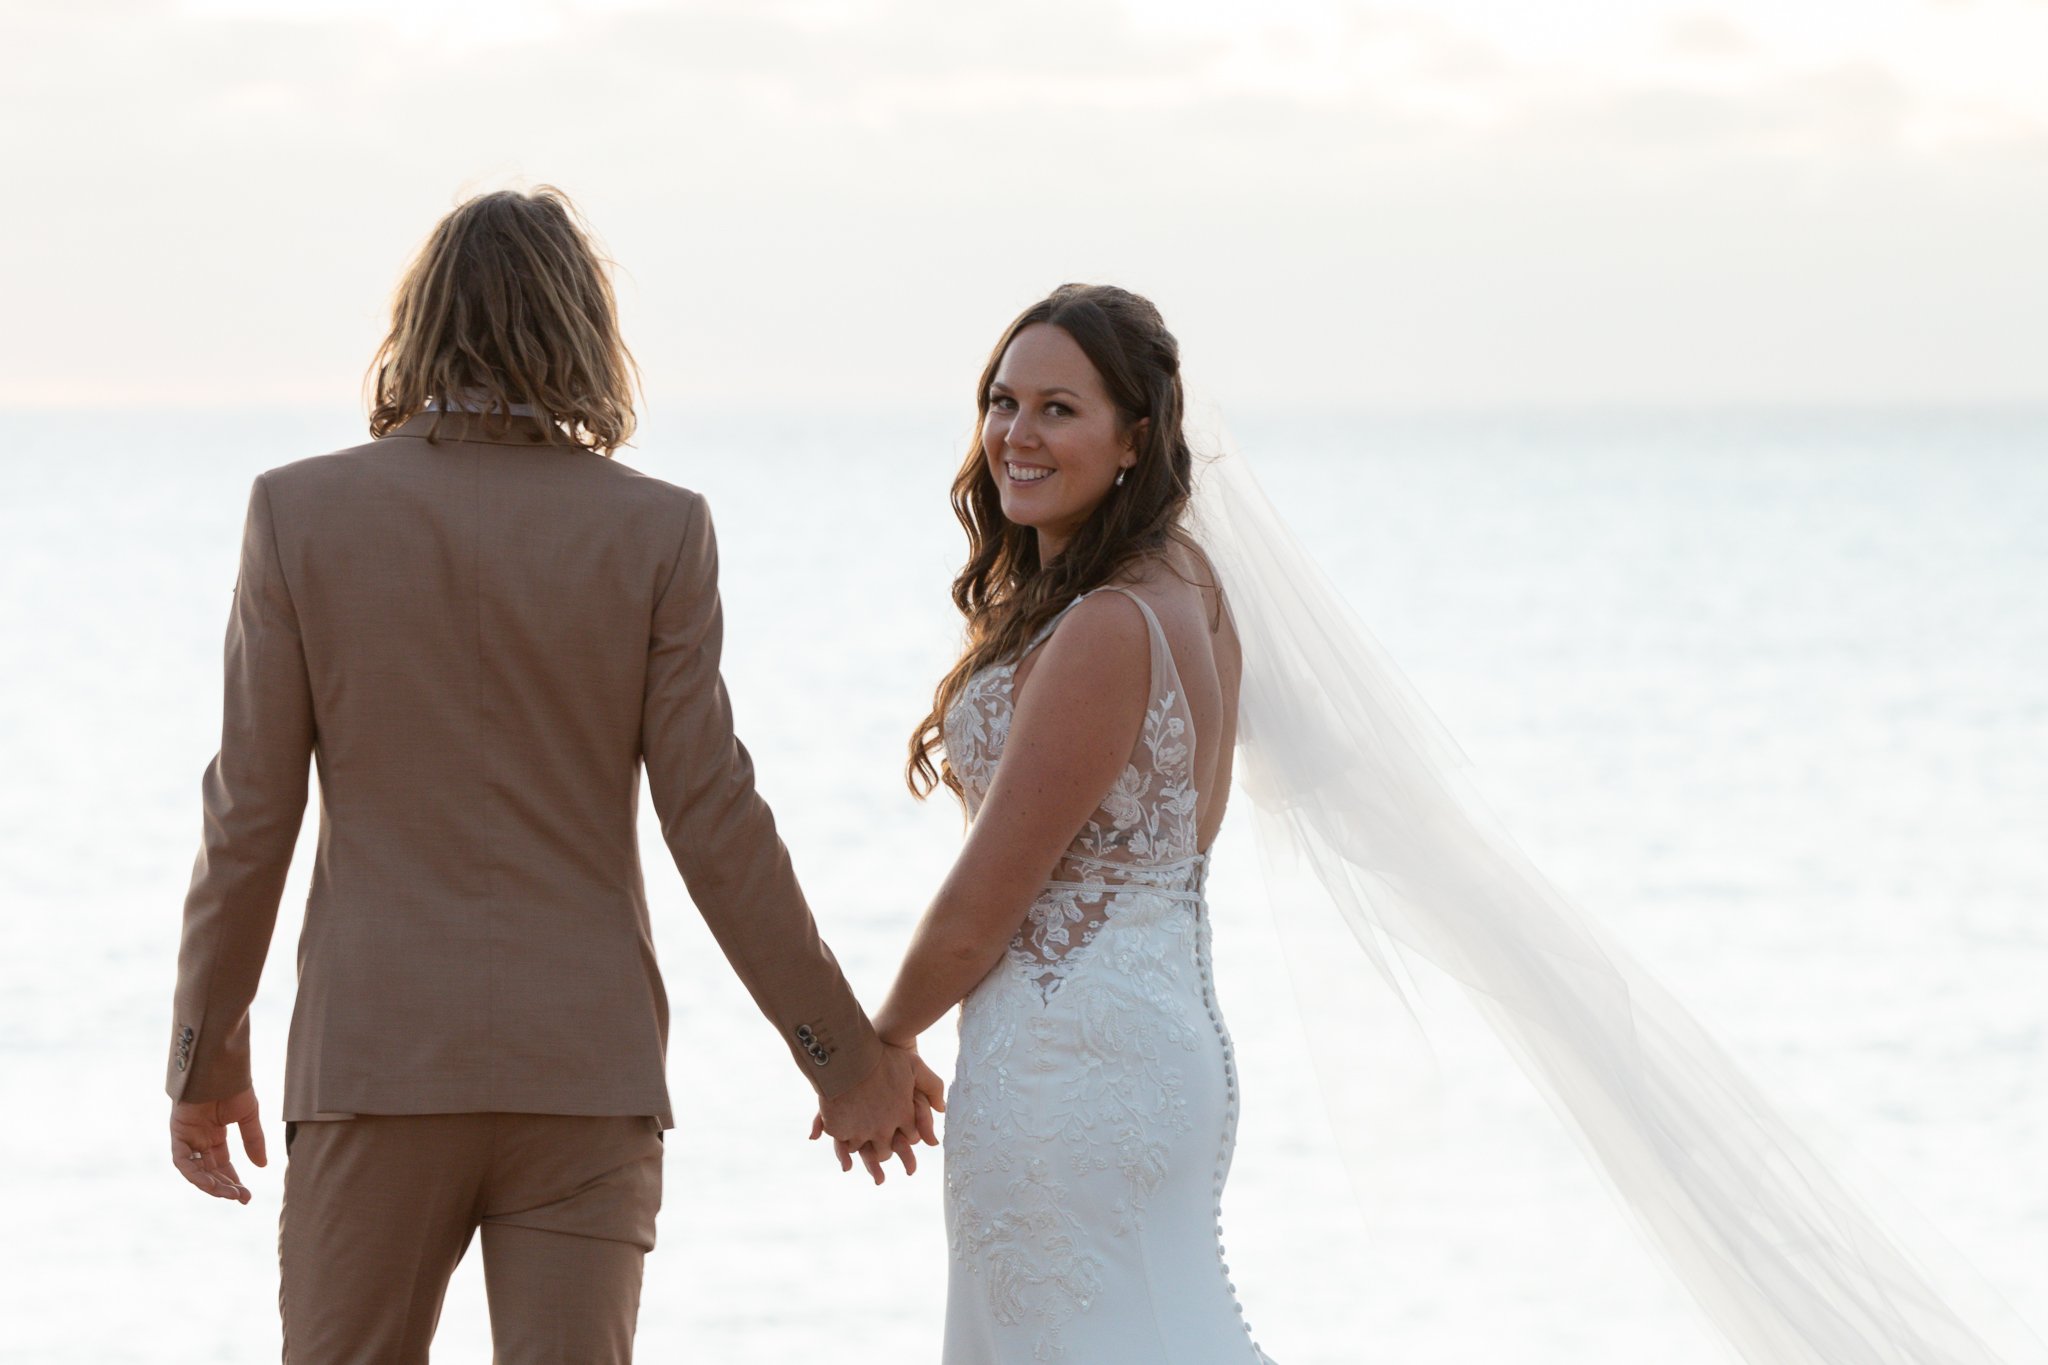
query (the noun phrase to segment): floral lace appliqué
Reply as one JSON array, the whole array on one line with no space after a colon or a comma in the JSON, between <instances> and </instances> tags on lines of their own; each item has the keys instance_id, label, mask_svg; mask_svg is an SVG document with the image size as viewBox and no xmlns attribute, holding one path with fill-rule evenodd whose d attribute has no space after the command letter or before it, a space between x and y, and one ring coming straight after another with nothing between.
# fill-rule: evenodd
<instances>
[{"instance_id":1,"label":"floral lace appliqu\u00e9","mask_svg":"<svg viewBox=\"0 0 2048 1365\"><path fill-rule=\"evenodd\" d=\"M1103 1281L1103 1256L1091 1239L1091 1225L1074 1212L1074 1185L1111 1172L1116 1176L1108 1230L1117 1237L1142 1231L1147 1205L1167 1173L1170 1143L1190 1128L1185 1102L1186 1068L1204 1022L1181 1006L1189 997L1198 923L1176 899L1140 891L1119 891L1121 905L1087 958L1101 967L1069 978L1057 1014L1046 1012L1036 984L1016 974L994 973L961 1016L961 1055L946 1133L946 1186L952 1253L984 1281L994 1321L1031 1330L1037 1360L1061 1360L1063 1327L1093 1303Z\"/></svg>"},{"instance_id":2,"label":"floral lace appliqu\u00e9","mask_svg":"<svg viewBox=\"0 0 2048 1365\"><path fill-rule=\"evenodd\" d=\"M1102 1227L1075 1216L1073 1188L1115 1173L1109 1235L1141 1231L1149 1199L1166 1176L1172 1140L1188 1131L1185 1068L1211 1018L1187 1004L1197 998L1200 889L1192 720L1164 633L1146 608L1152 652L1151 698L1131 760L1072 842L1023 919L1002 966L978 987L962 1010L960 1063L947 1128L947 1197L953 1255L983 1280L994 1322L1031 1330L1036 1359L1062 1359L1062 1329L1093 1302L1103 1282ZM973 676L943 719L944 749L973 816L980 810L1009 735L1016 666L1001 663Z\"/></svg>"}]
</instances>

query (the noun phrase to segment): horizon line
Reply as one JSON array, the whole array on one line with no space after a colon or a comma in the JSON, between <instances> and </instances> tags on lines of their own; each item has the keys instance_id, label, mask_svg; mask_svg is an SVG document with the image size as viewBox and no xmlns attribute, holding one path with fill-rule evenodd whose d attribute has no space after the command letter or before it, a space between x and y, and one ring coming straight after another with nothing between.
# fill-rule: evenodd
<instances>
[{"instance_id":1,"label":"horizon line","mask_svg":"<svg viewBox=\"0 0 2048 1365\"><path fill-rule=\"evenodd\" d=\"M1515 416L1680 413L1761 413L2048 412L2048 395L1914 396L1810 396L1413 399L1279 398L1223 404L1204 402L1194 415L1218 410L1263 419L1290 415L1404 417L1511 415ZM0 398L0 415L26 416L109 415L359 415L367 424L369 410L359 402L305 398L266 398L238 401L126 397L100 401L65 398L43 401ZM821 420L850 413L877 418L927 419L972 412L969 402L940 401L881 404L851 402L794 404L776 400L683 398L671 395L643 405L636 411L644 423L650 412L691 417L772 417L793 420Z\"/></svg>"}]
</instances>

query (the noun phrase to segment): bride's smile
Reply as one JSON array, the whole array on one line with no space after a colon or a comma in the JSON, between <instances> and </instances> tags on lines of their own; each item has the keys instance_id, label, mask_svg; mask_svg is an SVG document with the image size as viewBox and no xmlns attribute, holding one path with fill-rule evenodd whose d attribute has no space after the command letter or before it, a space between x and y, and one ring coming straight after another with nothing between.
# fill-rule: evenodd
<instances>
[{"instance_id":1,"label":"bride's smile","mask_svg":"<svg viewBox=\"0 0 2048 1365\"><path fill-rule=\"evenodd\" d=\"M1006 519L1038 531L1040 563L1053 559L1117 484L1120 473L1136 462L1134 441L1138 426L1118 410L1101 376L1074 338L1058 326L1040 323L1022 329L1008 347L987 390L982 446Z\"/></svg>"}]
</instances>

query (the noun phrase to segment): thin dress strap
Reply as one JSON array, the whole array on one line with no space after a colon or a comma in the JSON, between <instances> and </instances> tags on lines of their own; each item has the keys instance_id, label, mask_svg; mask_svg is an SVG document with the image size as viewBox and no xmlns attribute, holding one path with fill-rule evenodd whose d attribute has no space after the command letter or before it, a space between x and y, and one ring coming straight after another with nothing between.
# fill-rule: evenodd
<instances>
[{"instance_id":1,"label":"thin dress strap","mask_svg":"<svg viewBox=\"0 0 2048 1365\"><path fill-rule=\"evenodd\" d=\"M1107 590L1120 592L1137 604L1147 623L1152 647L1152 667L1151 690L1154 703L1162 699L1162 678L1179 700L1177 709L1186 728L1186 743L1191 756L1196 750L1197 735L1192 711L1164 630L1151 606L1137 593L1122 585L1103 585ZM1161 865L1157 870L1164 871L1177 870L1180 865L1190 866L1195 870L1196 878L1193 895L1199 900L1209 854L1204 850L1192 853L1175 864ZM1223 608L1227 615L1229 609L1226 601Z\"/></svg>"},{"instance_id":2,"label":"thin dress strap","mask_svg":"<svg viewBox=\"0 0 2048 1365\"><path fill-rule=\"evenodd\" d=\"M1123 585L1107 584L1093 591L1113 591L1124 595L1137 604L1147 624L1150 636L1155 648L1165 648L1165 638L1163 629L1150 605L1133 590Z\"/></svg>"},{"instance_id":3,"label":"thin dress strap","mask_svg":"<svg viewBox=\"0 0 2048 1365\"><path fill-rule=\"evenodd\" d=\"M1148 709L1161 708L1177 711L1185 731L1187 748L1192 751L1197 740L1192 714L1171 649L1162 626L1153 609L1139 594L1124 585L1106 584L1079 594L1042 626L1016 660L1019 664L1048 639L1067 614L1082 601L1097 592L1112 591L1124 595L1137 605L1147 625L1150 648L1150 672L1148 680Z\"/></svg>"},{"instance_id":4,"label":"thin dress strap","mask_svg":"<svg viewBox=\"0 0 2048 1365\"><path fill-rule=\"evenodd\" d=\"M1051 617L1034 635L1024 648L1017 654L1017 659L1020 663L1046 641L1069 612L1095 590L1091 590L1076 596Z\"/></svg>"},{"instance_id":5,"label":"thin dress strap","mask_svg":"<svg viewBox=\"0 0 2048 1365\"><path fill-rule=\"evenodd\" d=\"M1079 594L1043 625L1017 657L1019 664L1048 639L1066 615L1095 592L1110 591L1124 595L1137 605L1147 625L1150 647L1149 706L1160 704L1165 697L1178 698L1187 730L1187 743L1192 749L1195 739L1192 716L1188 709L1178 670L1162 626L1153 609L1139 594L1124 585L1106 584Z\"/></svg>"},{"instance_id":6,"label":"thin dress strap","mask_svg":"<svg viewBox=\"0 0 2048 1365\"><path fill-rule=\"evenodd\" d=\"M1147 625L1151 649L1150 704L1158 704L1168 696L1177 697L1187 730L1187 744L1191 750L1195 742L1192 713L1187 704L1178 669L1164 631L1152 607L1132 589L1121 585L1109 584L1095 591L1116 591L1132 600L1139 608Z\"/></svg>"}]
</instances>

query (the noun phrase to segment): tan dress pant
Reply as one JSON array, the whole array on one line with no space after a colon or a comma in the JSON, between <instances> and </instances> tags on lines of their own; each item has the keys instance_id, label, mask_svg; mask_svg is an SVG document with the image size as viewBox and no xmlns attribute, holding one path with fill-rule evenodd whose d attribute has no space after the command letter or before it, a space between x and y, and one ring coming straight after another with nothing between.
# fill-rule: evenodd
<instances>
[{"instance_id":1,"label":"tan dress pant","mask_svg":"<svg viewBox=\"0 0 2048 1365\"><path fill-rule=\"evenodd\" d=\"M479 1228L496 1365L623 1365L631 1360L645 1253L653 1248L661 1190L661 1130L655 1118L477 1113L359 1118L288 1124L286 1174L279 1235L284 1358L288 1365L424 1365L451 1274Z\"/></svg>"}]
</instances>

